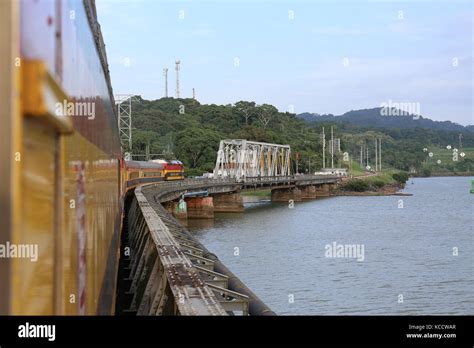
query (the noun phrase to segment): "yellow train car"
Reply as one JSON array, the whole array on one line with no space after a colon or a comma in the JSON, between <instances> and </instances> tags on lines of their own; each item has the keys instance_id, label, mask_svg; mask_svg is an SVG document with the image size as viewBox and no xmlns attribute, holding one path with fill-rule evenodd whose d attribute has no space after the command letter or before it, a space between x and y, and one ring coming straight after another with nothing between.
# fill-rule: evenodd
<instances>
[{"instance_id":1,"label":"yellow train car","mask_svg":"<svg viewBox=\"0 0 474 348\"><path fill-rule=\"evenodd\" d=\"M0 148L0 220L0 314L31 315L72 315L113 314L122 209L121 186L123 182L120 169L121 153L116 115L105 50L96 16L94 1L0 0L0 97L1 107Z\"/></svg>"},{"instance_id":2,"label":"yellow train car","mask_svg":"<svg viewBox=\"0 0 474 348\"><path fill-rule=\"evenodd\" d=\"M125 161L125 190L127 191L134 188L139 185L163 181L165 179L164 166L163 164L159 163L140 161Z\"/></svg>"}]
</instances>

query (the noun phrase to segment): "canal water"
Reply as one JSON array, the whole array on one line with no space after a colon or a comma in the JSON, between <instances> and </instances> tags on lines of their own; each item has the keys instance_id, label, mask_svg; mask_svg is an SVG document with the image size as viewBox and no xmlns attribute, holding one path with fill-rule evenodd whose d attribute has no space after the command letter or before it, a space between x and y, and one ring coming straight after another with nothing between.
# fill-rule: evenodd
<instances>
[{"instance_id":1,"label":"canal water","mask_svg":"<svg viewBox=\"0 0 474 348\"><path fill-rule=\"evenodd\" d=\"M464 177L410 179L403 191L414 196L356 197L333 197L304 202L296 202L293 208L281 203L248 203L244 214L217 214L214 221L189 221L188 228L210 251L214 253L276 313L282 315L371 315L474 314L474 252L473 219L474 194L469 193L472 178Z\"/></svg>"}]
</instances>

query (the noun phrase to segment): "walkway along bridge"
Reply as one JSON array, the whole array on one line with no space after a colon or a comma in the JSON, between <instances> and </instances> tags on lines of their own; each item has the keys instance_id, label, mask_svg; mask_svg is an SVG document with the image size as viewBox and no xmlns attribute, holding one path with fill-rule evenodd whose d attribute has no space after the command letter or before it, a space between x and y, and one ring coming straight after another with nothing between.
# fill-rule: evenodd
<instances>
[{"instance_id":1,"label":"walkway along bridge","mask_svg":"<svg viewBox=\"0 0 474 348\"><path fill-rule=\"evenodd\" d=\"M272 201L280 202L299 201L329 196L330 192L337 184L340 178L326 175L304 175L298 176L283 175L263 177L229 177L209 179L188 179L181 181L161 182L138 187L129 194L125 201L125 213L123 227L116 310L116 314L150 315L275 315L266 305L210 252L189 233L178 220L190 218L205 219L213 218L215 212L244 212L243 203L240 191L270 189Z\"/></svg>"}]
</instances>

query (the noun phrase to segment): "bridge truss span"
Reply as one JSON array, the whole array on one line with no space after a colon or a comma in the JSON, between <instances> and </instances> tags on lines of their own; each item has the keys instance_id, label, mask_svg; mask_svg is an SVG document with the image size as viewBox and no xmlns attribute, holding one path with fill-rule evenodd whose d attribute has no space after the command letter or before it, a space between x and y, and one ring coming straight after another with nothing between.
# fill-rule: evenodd
<instances>
[{"instance_id":1,"label":"bridge truss span","mask_svg":"<svg viewBox=\"0 0 474 348\"><path fill-rule=\"evenodd\" d=\"M234 178L238 180L244 179L248 177L274 177L287 176L291 175L291 149L289 145L283 145L249 141L242 139L228 139L221 140L218 152L214 173L214 178L223 177Z\"/></svg>"}]
</instances>

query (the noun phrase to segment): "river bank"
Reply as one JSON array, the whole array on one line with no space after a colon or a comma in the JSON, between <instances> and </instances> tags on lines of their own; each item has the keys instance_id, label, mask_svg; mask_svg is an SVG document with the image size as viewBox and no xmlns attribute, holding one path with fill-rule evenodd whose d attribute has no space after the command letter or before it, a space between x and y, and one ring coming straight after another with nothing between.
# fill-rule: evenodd
<instances>
[{"instance_id":1,"label":"river bank","mask_svg":"<svg viewBox=\"0 0 474 348\"><path fill-rule=\"evenodd\" d=\"M330 192L328 196L411 196L411 193L399 192L405 188L405 185L396 183L394 184L384 184L380 186L372 185L368 185L367 188L361 191L358 191L347 189L347 185L343 182L338 188ZM271 190L258 190L256 191L244 192L241 194L244 203L263 203L271 201ZM350 180L358 180L359 178L349 179Z\"/></svg>"},{"instance_id":2,"label":"river bank","mask_svg":"<svg viewBox=\"0 0 474 348\"><path fill-rule=\"evenodd\" d=\"M414 194L408 193L400 192L400 190L404 189L406 185L394 184L388 184L374 190L368 190L360 192L356 191L347 191L342 188L332 192L330 196L410 196Z\"/></svg>"}]
</instances>

